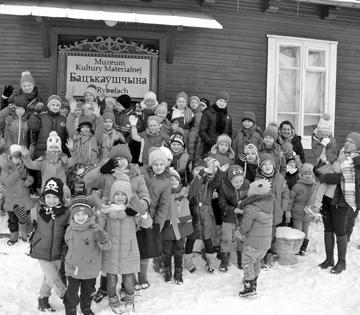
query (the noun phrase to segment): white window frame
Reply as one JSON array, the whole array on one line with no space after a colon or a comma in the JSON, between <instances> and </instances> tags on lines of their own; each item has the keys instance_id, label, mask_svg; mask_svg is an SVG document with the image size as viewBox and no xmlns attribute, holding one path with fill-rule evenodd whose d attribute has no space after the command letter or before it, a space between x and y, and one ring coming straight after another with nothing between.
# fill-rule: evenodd
<instances>
[{"instance_id":1,"label":"white window frame","mask_svg":"<svg viewBox=\"0 0 360 315\"><path fill-rule=\"evenodd\" d=\"M300 108L304 109L305 91L304 87L306 70L320 70L320 67L312 68L307 66L309 49L325 51L325 93L324 98L325 112L329 113L332 117L332 129L334 133L335 109L336 85L337 42L304 38L291 37L274 35L267 35L268 39L267 88L266 113L266 125L271 122L276 122L280 125L281 121L277 121L277 103L279 68L279 58L280 46L293 46L300 47L300 72L301 70L299 93ZM297 134L301 136L304 149L311 149L311 136L303 136L304 124L304 113L301 118L299 115L300 126L294 126Z\"/></svg>"}]
</instances>

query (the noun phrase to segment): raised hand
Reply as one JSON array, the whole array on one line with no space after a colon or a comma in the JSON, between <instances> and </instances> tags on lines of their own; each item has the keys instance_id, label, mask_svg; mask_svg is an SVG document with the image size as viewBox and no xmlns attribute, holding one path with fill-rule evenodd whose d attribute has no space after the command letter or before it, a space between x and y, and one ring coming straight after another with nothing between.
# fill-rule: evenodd
<instances>
[{"instance_id":1,"label":"raised hand","mask_svg":"<svg viewBox=\"0 0 360 315\"><path fill-rule=\"evenodd\" d=\"M100 107L95 101L93 104L93 108L94 108L93 112L96 117L100 117L101 113L100 115Z\"/></svg>"},{"instance_id":2,"label":"raised hand","mask_svg":"<svg viewBox=\"0 0 360 315\"><path fill-rule=\"evenodd\" d=\"M72 151L74 147L74 142L70 137L67 141L66 145L70 152L71 151Z\"/></svg>"},{"instance_id":3,"label":"raised hand","mask_svg":"<svg viewBox=\"0 0 360 315\"><path fill-rule=\"evenodd\" d=\"M15 88L11 85L6 85L4 88L2 95L7 98L10 97L14 89Z\"/></svg>"},{"instance_id":4,"label":"raised hand","mask_svg":"<svg viewBox=\"0 0 360 315\"><path fill-rule=\"evenodd\" d=\"M27 158L30 152L25 146L21 146L21 153L24 158Z\"/></svg>"}]
</instances>

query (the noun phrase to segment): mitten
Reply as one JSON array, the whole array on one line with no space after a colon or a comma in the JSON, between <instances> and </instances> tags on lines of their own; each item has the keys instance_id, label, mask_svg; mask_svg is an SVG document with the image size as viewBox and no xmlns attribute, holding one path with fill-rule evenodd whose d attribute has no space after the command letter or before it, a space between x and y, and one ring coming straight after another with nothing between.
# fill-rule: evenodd
<instances>
[{"instance_id":1,"label":"mitten","mask_svg":"<svg viewBox=\"0 0 360 315\"><path fill-rule=\"evenodd\" d=\"M112 174L114 170L118 165L118 161L115 159L109 159L100 169L100 173L103 174Z\"/></svg>"},{"instance_id":2,"label":"mitten","mask_svg":"<svg viewBox=\"0 0 360 315\"><path fill-rule=\"evenodd\" d=\"M34 182L34 178L32 176L28 175L24 181L24 183L26 187L30 187Z\"/></svg>"},{"instance_id":3,"label":"mitten","mask_svg":"<svg viewBox=\"0 0 360 315\"><path fill-rule=\"evenodd\" d=\"M60 260L63 260L64 261L68 251L68 247L65 243L62 247L62 249L60 255Z\"/></svg>"},{"instance_id":4,"label":"mitten","mask_svg":"<svg viewBox=\"0 0 360 315\"><path fill-rule=\"evenodd\" d=\"M28 221L28 216L27 212L26 212L24 207L20 207L19 205L15 205L13 209L14 214L15 214L18 219L20 224L26 224Z\"/></svg>"},{"instance_id":5,"label":"mitten","mask_svg":"<svg viewBox=\"0 0 360 315\"><path fill-rule=\"evenodd\" d=\"M139 199L137 196L133 195L130 199L129 203L129 207L135 211L141 214L141 215L145 214L146 210L146 206L144 205L144 201Z\"/></svg>"},{"instance_id":6,"label":"mitten","mask_svg":"<svg viewBox=\"0 0 360 315\"><path fill-rule=\"evenodd\" d=\"M11 85L6 85L8 86L5 86L2 94L4 98L6 98L10 97L14 89L15 88Z\"/></svg>"},{"instance_id":7,"label":"mitten","mask_svg":"<svg viewBox=\"0 0 360 315\"><path fill-rule=\"evenodd\" d=\"M331 138L323 138L321 142L325 147L329 144L331 140L329 139Z\"/></svg>"},{"instance_id":8,"label":"mitten","mask_svg":"<svg viewBox=\"0 0 360 315\"><path fill-rule=\"evenodd\" d=\"M126 208L125 213L129 216L136 216L137 214L138 213L130 208Z\"/></svg>"},{"instance_id":9,"label":"mitten","mask_svg":"<svg viewBox=\"0 0 360 315\"><path fill-rule=\"evenodd\" d=\"M98 236L98 240L100 244L103 244L108 241L108 235L104 230L100 228L99 231Z\"/></svg>"}]
</instances>

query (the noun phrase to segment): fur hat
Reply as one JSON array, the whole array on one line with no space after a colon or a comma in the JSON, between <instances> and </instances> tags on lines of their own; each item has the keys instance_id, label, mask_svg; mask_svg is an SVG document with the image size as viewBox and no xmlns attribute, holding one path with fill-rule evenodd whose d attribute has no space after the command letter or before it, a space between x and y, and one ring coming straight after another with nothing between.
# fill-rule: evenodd
<instances>
[{"instance_id":1,"label":"fur hat","mask_svg":"<svg viewBox=\"0 0 360 315\"><path fill-rule=\"evenodd\" d=\"M176 95L176 102L180 97L185 99L186 103L188 103L188 95L183 91L182 91Z\"/></svg>"},{"instance_id":2,"label":"fur hat","mask_svg":"<svg viewBox=\"0 0 360 315\"><path fill-rule=\"evenodd\" d=\"M272 154L268 153L264 153L260 155L259 167L261 168L265 161L270 161L273 165L275 169L275 163L274 156Z\"/></svg>"},{"instance_id":3,"label":"fur hat","mask_svg":"<svg viewBox=\"0 0 360 315\"><path fill-rule=\"evenodd\" d=\"M353 140L356 146L356 149L359 150L360 148L360 133L354 132L350 132L352 133L348 134L346 138L349 138Z\"/></svg>"},{"instance_id":4,"label":"fur hat","mask_svg":"<svg viewBox=\"0 0 360 315\"><path fill-rule=\"evenodd\" d=\"M167 158L168 162L167 164L169 165L167 165L168 167L173 159L173 155L170 149L164 146L161 146L160 148L165 154Z\"/></svg>"},{"instance_id":5,"label":"fur hat","mask_svg":"<svg viewBox=\"0 0 360 315\"><path fill-rule=\"evenodd\" d=\"M121 157L123 157L127 159L130 164L132 160L132 156L128 147L128 145L124 144L117 144L112 147L109 153L109 159L113 159Z\"/></svg>"},{"instance_id":6,"label":"fur hat","mask_svg":"<svg viewBox=\"0 0 360 315\"><path fill-rule=\"evenodd\" d=\"M125 109L129 109L131 106L131 98L130 96L126 94L124 94L120 95L117 99L117 103L118 101Z\"/></svg>"},{"instance_id":7,"label":"fur hat","mask_svg":"<svg viewBox=\"0 0 360 315\"><path fill-rule=\"evenodd\" d=\"M169 140L169 145L171 145L171 143L176 142L180 143L184 148L185 146L184 138L183 134L182 134L176 130L171 136Z\"/></svg>"},{"instance_id":8,"label":"fur hat","mask_svg":"<svg viewBox=\"0 0 360 315\"><path fill-rule=\"evenodd\" d=\"M321 132L327 133L332 132L332 128L331 115L324 113L321 117L317 125L317 130Z\"/></svg>"},{"instance_id":9,"label":"fur hat","mask_svg":"<svg viewBox=\"0 0 360 315\"><path fill-rule=\"evenodd\" d=\"M45 183L43 192L43 196L47 196L45 195L50 194L57 196L60 200L62 203L63 201L63 189L64 185L62 181L58 178L54 177L50 177Z\"/></svg>"},{"instance_id":10,"label":"fur hat","mask_svg":"<svg viewBox=\"0 0 360 315\"><path fill-rule=\"evenodd\" d=\"M81 127L81 126L85 125L89 126L89 127L92 131L92 123L89 117L87 116L82 115L81 117L80 115L78 126L77 131L80 131Z\"/></svg>"},{"instance_id":11,"label":"fur hat","mask_svg":"<svg viewBox=\"0 0 360 315\"><path fill-rule=\"evenodd\" d=\"M110 119L114 122L115 120L115 116L112 110L105 110L102 116L103 116L103 120L105 121L106 119Z\"/></svg>"},{"instance_id":12,"label":"fur hat","mask_svg":"<svg viewBox=\"0 0 360 315\"><path fill-rule=\"evenodd\" d=\"M229 102L229 93L225 91L218 91L215 97L215 102L220 99L224 99L227 102Z\"/></svg>"},{"instance_id":13,"label":"fur hat","mask_svg":"<svg viewBox=\"0 0 360 315\"><path fill-rule=\"evenodd\" d=\"M172 167L170 167L169 170L169 175L172 176L176 177L180 182L181 180L181 178L178 172Z\"/></svg>"},{"instance_id":14,"label":"fur hat","mask_svg":"<svg viewBox=\"0 0 360 315\"><path fill-rule=\"evenodd\" d=\"M61 150L62 152L62 144L61 140L56 131L51 131L47 139L47 149L48 151L51 146L56 146L60 152Z\"/></svg>"},{"instance_id":15,"label":"fur hat","mask_svg":"<svg viewBox=\"0 0 360 315\"><path fill-rule=\"evenodd\" d=\"M163 103L163 102L161 103L155 107L154 111L155 115L160 112L164 112L168 113L168 108L166 104L167 103Z\"/></svg>"},{"instance_id":16,"label":"fur hat","mask_svg":"<svg viewBox=\"0 0 360 315\"><path fill-rule=\"evenodd\" d=\"M231 182L232 179L238 176L244 177L244 175L245 175L242 167L238 165L232 165L227 169L226 176L228 181Z\"/></svg>"},{"instance_id":17,"label":"fur hat","mask_svg":"<svg viewBox=\"0 0 360 315\"><path fill-rule=\"evenodd\" d=\"M130 179L127 175L123 174L122 174L118 176L118 177L114 182L111 187L110 192L110 201L113 201L114 199L114 195L116 195L116 193L120 192L124 193L127 197L127 202L129 202L131 197L133 196L132 189Z\"/></svg>"},{"instance_id":18,"label":"fur hat","mask_svg":"<svg viewBox=\"0 0 360 315\"><path fill-rule=\"evenodd\" d=\"M9 152L10 156L19 157L21 157L22 156L21 151L21 146L16 144L12 144L9 149Z\"/></svg>"},{"instance_id":19,"label":"fur hat","mask_svg":"<svg viewBox=\"0 0 360 315\"><path fill-rule=\"evenodd\" d=\"M56 95L53 95L49 96L49 97L47 101L47 106L48 106L52 103L57 103L61 106L62 105L62 101L60 96Z\"/></svg>"},{"instance_id":20,"label":"fur hat","mask_svg":"<svg viewBox=\"0 0 360 315\"><path fill-rule=\"evenodd\" d=\"M199 105L200 105L200 98L197 96L191 96L189 99L189 104L192 100L196 100Z\"/></svg>"},{"instance_id":21,"label":"fur hat","mask_svg":"<svg viewBox=\"0 0 360 315\"><path fill-rule=\"evenodd\" d=\"M217 153L219 144L223 142L228 144L229 146L229 151L228 149L229 154L229 158L232 159L233 159L235 155L233 150L231 146L231 139L228 135L224 134L218 136L216 144L212 146L211 150L211 154L215 154Z\"/></svg>"},{"instance_id":22,"label":"fur hat","mask_svg":"<svg viewBox=\"0 0 360 315\"><path fill-rule=\"evenodd\" d=\"M277 128L271 125L268 125L264 131L263 134L264 138L265 136L269 136L273 138L275 142L277 141L278 137L278 132Z\"/></svg>"},{"instance_id":23,"label":"fur hat","mask_svg":"<svg viewBox=\"0 0 360 315\"><path fill-rule=\"evenodd\" d=\"M90 217L94 215L95 215L95 211L96 203L91 197L80 196L74 198L71 203L70 209L71 217L76 213L80 211L84 211Z\"/></svg>"},{"instance_id":24,"label":"fur hat","mask_svg":"<svg viewBox=\"0 0 360 315\"><path fill-rule=\"evenodd\" d=\"M111 97L105 97L104 101L105 103L105 104L109 102L113 104L114 108L116 106L116 102L115 98Z\"/></svg>"},{"instance_id":25,"label":"fur hat","mask_svg":"<svg viewBox=\"0 0 360 315\"><path fill-rule=\"evenodd\" d=\"M86 93L92 94L95 100L97 96L97 89L95 85L91 84L89 84L86 89L84 93L84 97Z\"/></svg>"},{"instance_id":26,"label":"fur hat","mask_svg":"<svg viewBox=\"0 0 360 315\"><path fill-rule=\"evenodd\" d=\"M160 160L164 161L164 162L166 166L169 164L167 156L163 150L159 148L153 149L155 150L150 151L149 156L149 166L151 167L155 161Z\"/></svg>"},{"instance_id":27,"label":"fur hat","mask_svg":"<svg viewBox=\"0 0 360 315\"><path fill-rule=\"evenodd\" d=\"M301 171L301 175L311 175L315 174L313 172L313 165L309 163L304 163L302 166Z\"/></svg>"},{"instance_id":28,"label":"fur hat","mask_svg":"<svg viewBox=\"0 0 360 315\"><path fill-rule=\"evenodd\" d=\"M24 71L23 73L22 71L20 82L20 86L22 86L25 82L29 82L30 83L34 86L35 86L35 82L30 72L31 71Z\"/></svg>"},{"instance_id":29,"label":"fur hat","mask_svg":"<svg viewBox=\"0 0 360 315\"><path fill-rule=\"evenodd\" d=\"M211 106L210 105L210 101L209 100L205 98L201 98L200 101L200 105L207 107Z\"/></svg>"},{"instance_id":30,"label":"fur hat","mask_svg":"<svg viewBox=\"0 0 360 315\"><path fill-rule=\"evenodd\" d=\"M148 117L148 121L147 121L148 123L153 120L154 121L155 121L159 124L161 124L162 120L159 116L153 115Z\"/></svg>"},{"instance_id":31,"label":"fur hat","mask_svg":"<svg viewBox=\"0 0 360 315\"><path fill-rule=\"evenodd\" d=\"M264 179L258 179L251 183L247 194L248 197L255 195L265 195L269 193L271 189L271 184L268 180Z\"/></svg>"},{"instance_id":32,"label":"fur hat","mask_svg":"<svg viewBox=\"0 0 360 315\"><path fill-rule=\"evenodd\" d=\"M256 117L254 113L250 111L246 111L243 113L242 120L242 121L247 120L252 121L255 125L256 121Z\"/></svg>"},{"instance_id":33,"label":"fur hat","mask_svg":"<svg viewBox=\"0 0 360 315\"><path fill-rule=\"evenodd\" d=\"M28 103L28 102L25 95L23 94L18 94L14 96L12 102L15 106L24 108L26 111Z\"/></svg>"},{"instance_id":34,"label":"fur hat","mask_svg":"<svg viewBox=\"0 0 360 315\"><path fill-rule=\"evenodd\" d=\"M157 102L157 95L153 92L151 91L147 91L149 92L146 92L144 96L144 100L150 99L153 100Z\"/></svg>"}]
</instances>

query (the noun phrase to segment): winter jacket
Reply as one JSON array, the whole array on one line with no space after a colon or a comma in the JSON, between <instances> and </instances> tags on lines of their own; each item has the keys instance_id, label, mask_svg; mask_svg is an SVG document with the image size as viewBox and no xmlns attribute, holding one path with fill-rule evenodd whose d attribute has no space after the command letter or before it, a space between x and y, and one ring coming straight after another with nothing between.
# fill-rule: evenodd
<instances>
[{"instance_id":1,"label":"winter jacket","mask_svg":"<svg viewBox=\"0 0 360 315\"><path fill-rule=\"evenodd\" d=\"M5 196L4 208L8 211L13 211L14 205L19 205L20 207L24 207L26 211L31 209L33 206L33 202L30 197L30 193L29 188L33 183L33 179L28 173L24 165L20 165L16 166L3 154L0 158L0 166L1 168L0 181L5 187Z\"/></svg>"},{"instance_id":2,"label":"winter jacket","mask_svg":"<svg viewBox=\"0 0 360 315\"><path fill-rule=\"evenodd\" d=\"M254 181L257 173L258 168L258 164L257 163L255 164L249 163L243 160L237 160L239 161L234 164L239 165L244 168L243 169L245 174L245 179L246 179L251 183Z\"/></svg>"},{"instance_id":3,"label":"winter jacket","mask_svg":"<svg viewBox=\"0 0 360 315\"><path fill-rule=\"evenodd\" d=\"M188 185L187 172L187 167L189 159L189 156L186 149L183 149L183 151L176 153L172 152L173 156L173 159L170 166L174 168L179 174L181 178L181 182L183 186L187 186Z\"/></svg>"},{"instance_id":4,"label":"winter jacket","mask_svg":"<svg viewBox=\"0 0 360 315\"><path fill-rule=\"evenodd\" d=\"M301 180L296 184L295 184L290 192L288 206L287 210L291 212L291 217L297 220L301 220L305 222L310 222L310 217L304 210L305 206L309 204L312 194L316 188L316 182L308 184Z\"/></svg>"},{"instance_id":5,"label":"winter jacket","mask_svg":"<svg viewBox=\"0 0 360 315\"><path fill-rule=\"evenodd\" d=\"M101 144L100 149L100 154L99 158L102 160L108 159L108 155L110 151L113 146L114 141L121 141L122 143L126 143L125 136L124 138L123 134L115 129L108 130L110 131L105 130L103 131Z\"/></svg>"},{"instance_id":6,"label":"winter jacket","mask_svg":"<svg viewBox=\"0 0 360 315\"><path fill-rule=\"evenodd\" d=\"M179 123L178 127L183 129L184 130L190 130L194 125L195 121L195 117L191 109L187 107L186 106L184 110L179 110L176 106L173 106L172 110L169 114L169 119L172 124L174 122L172 121L177 121Z\"/></svg>"},{"instance_id":7,"label":"winter jacket","mask_svg":"<svg viewBox=\"0 0 360 315\"><path fill-rule=\"evenodd\" d=\"M242 186L237 191L231 184L226 177L223 179L219 189L218 190L218 194L219 204L221 211L221 217L223 222L229 223L233 223L235 224L241 222L241 215L237 215L234 213L234 209L239 207L239 202L247 196L247 192L250 184L248 180L245 180Z\"/></svg>"},{"instance_id":8,"label":"winter jacket","mask_svg":"<svg viewBox=\"0 0 360 315\"><path fill-rule=\"evenodd\" d=\"M273 215L273 194L267 194L265 195L254 195L246 198L241 204L244 209L243 219L240 228L240 233L244 235L245 239L244 241L245 245L250 245L255 248L261 250L267 250L271 247L272 237Z\"/></svg>"},{"instance_id":9,"label":"winter jacket","mask_svg":"<svg viewBox=\"0 0 360 315\"><path fill-rule=\"evenodd\" d=\"M146 185L148 188L150 196L150 205L149 212L154 224L159 224L161 232L166 219L169 215L170 207L170 198L171 192L170 179L169 174L167 169L161 175L156 175L151 168L143 168L143 172L145 179Z\"/></svg>"},{"instance_id":10,"label":"winter jacket","mask_svg":"<svg viewBox=\"0 0 360 315\"><path fill-rule=\"evenodd\" d=\"M326 145L326 147L322 144L320 139L314 133L311 139L312 152L315 159L318 164L320 158L324 151L325 155L326 161L322 161L324 162L328 161L328 162L332 163L337 159L339 151L336 140L335 138L331 136L330 138L330 142Z\"/></svg>"},{"instance_id":11,"label":"winter jacket","mask_svg":"<svg viewBox=\"0 0 360 315\"><path fill-rule=\"evenodd\" d=\"M214 106L209 106L202 114L200 124L199 133L203 143L203 154L207 154L210 150L213 145L216 144L218 136L220 135L216 130L216 121L217 113ZM232 135L232 120L229 113L226 118L226 124L225 129L223 133L231 137Z\"/></svg>"},{"instance_id":12,"label":"winter jacket","mask_svg":"<svg viewBox=\"0 0 360 315\"><path fill-rule=\"evenodd\" d=\"M278 143L273 143L272 147L271 148L267 148L265 144L266 143L263 143L259 152L259 156L264 153L268 153L274 156L275 164L276 169L281 173L279 174L285 175L286 171L286 162L284 154L281 148Z\"/></svg>"},{"instance_id":13,"label":"winter jacket","mask_svg":"<svg viewBox=\"0 0 360 315\"><path fill-rule=\"evenodd\" d=\"M99 149L95 135L83 136L78 133L73 137L74 145L73 150L70 151L71 155L69 162L69 166L77 164L99 164Z\"/></svg>"},{"instance_id":14,"label":"winter jacket","mask_svg":"<svg viewBox=\"0 0 360 315\"><path fill-rule=\"evenodd\" d=\"M95 222L95 217L91 216L84 224L80 225L75 222L73 218L70 218L70 223L66 231L65 237L65 241L68 247L68 250L65 259L65 269L66 275L76 279L92 279L97 277L101 269L102 250L108 250L111 246L110 236L105 232L105 241L101 244L98 239L100 227Z\"/></svg>"},{"instance_id":15,"label":"winter jacket","mask_svg":"<svg viewBox=\"0 0 360 315\"><path fill-rule=\"evenodd\" d=\"M200 108L199 108L195 110L192 110L195 117L194 125L191 129L189 134L188 145L188 152L191 160L195 160L199 159L202 155L202 142L199 133L200 124L202 115Z\"/></svg>"},{"instance_id":16,"label":"winter jacket","mask_svg":"<svg viewBox=\"0 0 360 315\"><path fill-rule=\"evenodd\" d=\"M168 119L166 118L162 121L161 126L161 133L164 134L166 134L170 139L170 137L172 134L172 125Z\"/></svg>"},{"instance_id":17,"label":"winter jacket","mask_svg":"<svg viewBox=\"0 0 360 315\"><path fill-rule=\"evenodd\" d=\"M301 136L296 135L294 130L293 132L293 136L292 136L290 141L292 145L293 149L293 150L300 158L301 163L305 163L305 155L301 140ZM280 134L277 141L279 143L282 148L283 143L285 142L281 136Z\"/></svg>"},{"instance_id":18,"label":"winter jacket","mask_svg":"<svg viewBox=\"0 0 360 315\"><path fill-rule=\"evenodd\" d=\"M52 261L59 260L63 254L65 242L64 239L65 233L68 225L70 214L69 210L67 209L60 215L55 217L55 219L51 219L48 223L43 219L39 213L41 208L46 205L38 205L36 208L36 212L37 216L36 221L36 227L33 235L31 240L30 255L33 258L48 261Z\"/></svg>"},{"instance_id":19,"label":"winter jacket","mask_svg":"<svg viewBox=\"0 0 360 315\"><path fill-rule=\"evenodd\" d=\"M228 153L224 154L223 154L218 151L214 154L210 153L209 156L210 157L214 158L219 162L220 166L220 167L227 164L229 165L233 165L234 163L234 159L230 158Z\"/></svg>"},{"instance_id":20,"label":"winter jacket","mask_svg":"<svg viewBox=\"0 0 360 315\"><path fill-rule=\"evenodd\" d=\"M128 143L129 142L131 137L131 127L130 123L129 118L131 115L138 116L133 108L129 108L120 112L115 109L114 108L115 124L115 129L123 134L123 135ZM139 118L138 123L138 130L140 130L140 124L141 122Z\"/></svg>"},{"instance_id":21,"label":"winter jacket","mask_svg":"<svg viewBox=\"0 0 360 315\"><path fill-rule=\"evenodd\" d=\"M294 186L298 181L299 179L299 171L294 172L296 173L291 174L288 172L286 172L285 177L286 182L290 191L291 191Z\"/></svg>"},{"instance_id":22,"label":"winter jacket","mask_svg":"<svg viewBox=\"0 0 360 315\"><path fill-rule=\"evenodd\" d=\"M33 133L32 141L36 139L35 148L34 158L37 158L44 154L47 148L47 141L50 131L56 131L61 140L62 144L62 151L68 155L70 155L66 144L68 137L68 133L66 129L66 118L58 113L54 113L49 111L38 114L35 113L31 115L28 121L28 126L29 130Z\"/></svg>"},{"instance_id":23,"label":"winter jacket","mask_svg":"<svg viewBox=\"0 0 360 315\"><path fill-rule=\"evenodd\" d=\"M7 151L12 144L17 144L22 146L29 147L30 143L30 139L28 131L28 125L27 120L25 116L19 118L12 109L7 107L0 111L0 128L5 144L5 150Z\"/></svg>"},{"instance_id":24,"label":"winter jacket","mask_svg":"<svg viewBox=\"0 0 360 315\"><path fill-rule=\"evenodd\" d=\"M140 136L144 142L143 146L142 155L142 161L145 166L147 166L149 162L149 152L151 148L156 147L160 147L164 144L168 143L169 139L169 138L166 133L160 133L156 135L151 134L147 131L145 131L140 134Z\"/></svg>"},{"instance_id":25,"label":"winter jacket","mask_svg":"<svg viewBox=\"0 0 360 315\"><path fill-rule=\"evenodd\" d=\"M263 142L263 140L261 128L254 124L253 127L248 130L243 128L241 128L235 137L233 141L232 147L234 151L235 155L237 158L240 154L244 153L244 147L250 143L254 144L257 148L259 151Z\"/></svg>"}]
</instances>

